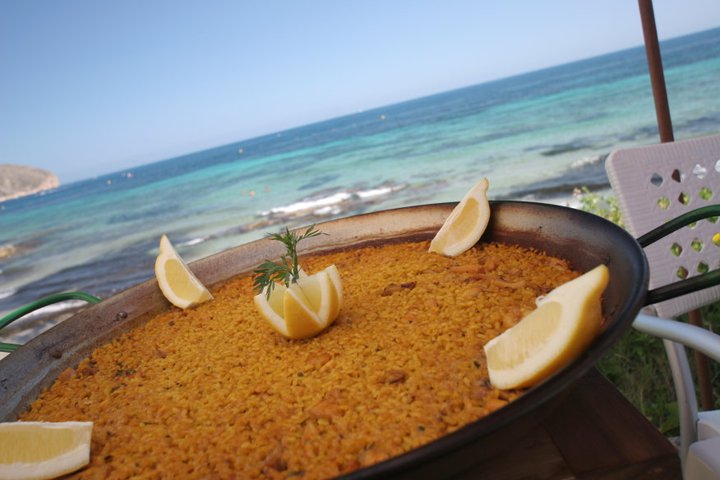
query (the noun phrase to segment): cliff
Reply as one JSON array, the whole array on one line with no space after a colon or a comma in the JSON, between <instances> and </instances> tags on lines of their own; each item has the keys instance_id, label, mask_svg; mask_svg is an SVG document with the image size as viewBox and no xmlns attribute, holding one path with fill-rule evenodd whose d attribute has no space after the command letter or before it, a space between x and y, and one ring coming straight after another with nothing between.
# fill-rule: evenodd
<instances>
[{"instance_id":1,"label":"cliff","mask_svg":"<svg viewBox=\"0 0 720 480\"><path fill-rule=\"evenodd\" d=\"M53 174L44 170L32 167L18 165L4 164L0 164L0 202L7 200L24 196L55 188L59 186L59 179Z\"/></svg>"}]
</instances>

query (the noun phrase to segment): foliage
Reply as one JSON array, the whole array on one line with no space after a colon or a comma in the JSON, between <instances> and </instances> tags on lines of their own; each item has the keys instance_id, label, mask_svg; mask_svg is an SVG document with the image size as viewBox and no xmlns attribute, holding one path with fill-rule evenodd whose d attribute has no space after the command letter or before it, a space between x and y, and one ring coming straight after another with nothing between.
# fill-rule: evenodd
<instances>
[{"instance_id":1,"label":"foliage","mask_svg":"<svg viewBox=\"0 0 720 480\"><path fill-rule=\"evenodd\" d=\"M279 263L274 262L266 259L255 271L254 286L258 293L265 291L268 299L269 299L276 282L280 282L289 287L291 282L297 282L300 273L297 252L297 245L301 240L321 235L320 231L314 230L314 225L310 225L305 232L299 235L285 227L284 232L268 235L269 238L280 242L284 244L286 248L286 253L280 259Z\"/></svg>"},{"instance_id":2,"label":"foliage","mask_svg":"<svg viewBox=\"0 0 720 480\"><path fill-rule=\"evenodd\" d=\"M678 414L672 379L662 341L631 328L615 345L612 349L598 364L599 370L660 430L667 434L676 434Z\"/></svg>"},{"instance_id":3,"label":"foliage","mask_svg":"<svg viewBox=\"0 0 720 480\"><path fill-rule=\"evenodd\" d=\"M621 216L621 212L616 198L612 196L605 196L595 193L591 193L588 187L583 187L575 191L575 196L580 204L580 208L584 211L596 214L624 228Z\"/></svg>"}]
</instances>

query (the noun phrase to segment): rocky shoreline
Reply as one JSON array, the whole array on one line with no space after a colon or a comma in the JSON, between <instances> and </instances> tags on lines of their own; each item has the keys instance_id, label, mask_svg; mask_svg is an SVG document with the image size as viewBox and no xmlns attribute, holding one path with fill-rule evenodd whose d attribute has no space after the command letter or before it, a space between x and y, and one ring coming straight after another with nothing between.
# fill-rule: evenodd
<instances>
[{"instance_id":1,"label":"rocky shoreline","mask_svg":"<svg viewBox=\"0 0 720 480\"><path fill-rule=\"evenodd\" d=\"M25 196L56 188L60 185L58 177L54 174L48 171L38 168L20 165L6 164L0 164L0 202Z\"/></svg>"}]
</instances>

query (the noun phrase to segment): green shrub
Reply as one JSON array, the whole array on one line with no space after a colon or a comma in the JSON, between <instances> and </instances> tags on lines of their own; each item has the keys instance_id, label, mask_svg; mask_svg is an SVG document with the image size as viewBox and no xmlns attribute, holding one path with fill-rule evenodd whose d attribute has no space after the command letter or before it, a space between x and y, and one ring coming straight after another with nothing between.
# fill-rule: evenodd
<instances>
[{"instance_id":1,"label":"green shrub","mask_svg":"<svg viewBox=\"0 0 720 480\"><path fill-rule=\"evenodd\" d=\"M624 228L619 207L616 198L612 196L605 196L591 192L587 187L583 187L575 191L575 196L580 203L580 208L584 211L596 214Z\"/></svg>"}]
</instances>

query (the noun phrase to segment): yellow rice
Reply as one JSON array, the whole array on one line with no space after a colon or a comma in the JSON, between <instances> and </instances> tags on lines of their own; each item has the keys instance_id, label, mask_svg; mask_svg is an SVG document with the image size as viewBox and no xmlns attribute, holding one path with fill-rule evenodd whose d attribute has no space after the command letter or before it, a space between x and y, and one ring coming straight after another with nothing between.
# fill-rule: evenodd
<instances>
[{"instance_id":1,"label":"yellow rice","mask_svg":"<svg viewBox=\"0 0 720 480\"><path fill-rule=\"evenodd\" d=\"M255 312L251 277L235 278L211 290L216 299L185 312L174 308L151 319L147 323L101 347L73 369L68 370L32 404L21 420L94 421L91 465L74 476L78 478L325 478L352 471L413 449L484 416L518 396L521 392L501 392L489 387L482 346L534 308L536 297L577 276L564 261L519 247L485 243L453 259L427 253L428 241L365 248L300 259L305 270L312 273L334 263L339 268L344 288L344 301L339 319L325 332L310 340L292 341L282 338Z\"/></svg>"}]
</instances>

